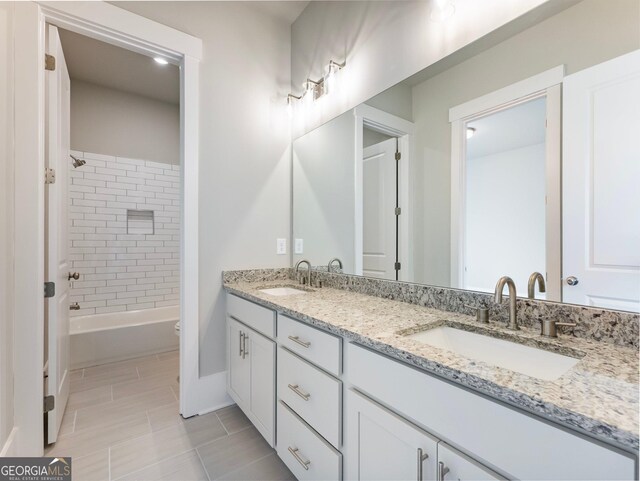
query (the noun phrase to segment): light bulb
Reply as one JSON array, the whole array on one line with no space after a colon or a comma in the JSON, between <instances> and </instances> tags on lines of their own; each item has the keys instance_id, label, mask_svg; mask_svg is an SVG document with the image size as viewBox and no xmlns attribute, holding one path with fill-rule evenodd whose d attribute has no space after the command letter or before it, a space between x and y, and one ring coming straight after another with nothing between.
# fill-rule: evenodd
<instances>
[{"instance_id":1,"label":"light bulb","mask_svg":"<svg viewBox=\"0 0 640 481\"><path fill-rule=\"evenodd\" d=\"M466 132L466 138L469 139L473 137L476 132L476 129L472 127L467 127Z\"/></svg>"},{"instance_id":2,"label":"light bulb","mask_svg":"<svg viewBox=\"0 0 640 481\"><path fill-rule=\"evenodd\" d=\"M432 8L430 16L431 20L435 22L442 23L446 22L448 20L454 15L456 10L453 1L449 0L433 0L434 5Z\"/></svg>"}]
</instances>

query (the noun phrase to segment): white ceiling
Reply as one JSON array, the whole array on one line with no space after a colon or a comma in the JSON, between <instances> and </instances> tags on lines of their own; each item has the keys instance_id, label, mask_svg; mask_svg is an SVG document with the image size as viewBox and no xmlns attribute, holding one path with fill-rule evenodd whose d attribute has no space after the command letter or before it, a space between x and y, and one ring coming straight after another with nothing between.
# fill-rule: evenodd
<instances>
[{"instance_id":1,"label":"white ceiling","mask_svg":"<svg viewBox=\"0 0 640 481\"><path fill-rule=\"evenodd\" d=\"M475 134L467 142L467 158L475 158L515 149L545 142L546 98L540 98L502 111L498 112L468 123L468 127L476 128Z\"/></svg>"},{"instance_id":2,"label":"white ceiling","mask_svg":"<svg viewBox=\"0 0 640 481\"><path fill-rule=\"evenodd\" d=\"M160 65L151 58L116 46L65 30L59 29L64 54L71 78L96 84L101 86L119 90L174 104L179 104L179 70L177 66L171 65Z\"/></svg>"}]
</instances>

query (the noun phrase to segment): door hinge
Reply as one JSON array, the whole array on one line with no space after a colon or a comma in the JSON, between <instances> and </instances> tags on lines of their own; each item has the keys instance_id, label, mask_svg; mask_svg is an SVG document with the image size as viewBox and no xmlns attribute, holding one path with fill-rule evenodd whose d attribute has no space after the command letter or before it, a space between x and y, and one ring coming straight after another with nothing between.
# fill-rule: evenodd
<instances>
[{"instance_id":1,"label":"door hinge","mask_svg":"<svg viewBox=\"0 0 640 481\"><path fill-rule=\"evenodd\" d=\"M47 54L45 54L45 69L50 71L54 71L56 66L56 60L54 56Z\"/></svg>"},{"instance_id":2,"label":"door hinge","mask_svg":"<svg viewBox=\"0 0 640 481\"><path fill-rule=\"evenodd\" d=\"M401 270L401 264L400 262L396 262L394 266L395 270L397 271Z\"/></svg>"},{"instance_id":3,"label":"door hinge","mask_svg":"<svg viewBox=\"0 0 640 481\"><path fill-rule=\"evenodd\" d=\"M396 207L395 210L395 215L397 216L401 215L401 209L400 207Z\"/></svg>"},{"instance_id":4,"label":"door hinge","mask_svg":"<svg viewBox=\"0 0 640 481\"><path fill-rule=\"evenodd\" d=\"M55 408L55 398L53 395L49 395L44 397L43 408L43 413L47 413L51 411Z\"/></svg>"},{"instance_id":5,"label":"door hinge","mask_svg":"<svg viewBox=\"0 0 640 481\"><path fill-rule=\"evenodd\" d=\"M55 174L55 169L47 168L45 170L45 184L54 184L55 182L55 178L56 172Z\"/></svg>"},{"instance_id":6,"label":"door hinge","mask_svg":"<svg viewBox=\"0 0 640 481\"><path fill-rule=\"evenodd\" d=\"M401 152L396 152L395 155L395 160L401 160Z\"/></svg>"},{"instance_id":7,"label":"door hinge","mask_svg":"<svg viewBox=\"0 0 640 481\"><path fill-rule=\"evenodd\" d=\"M44 297L46 298L50 298L55 296L55 282L45 282L44 285Z\"/></svg>"}]
</instances>

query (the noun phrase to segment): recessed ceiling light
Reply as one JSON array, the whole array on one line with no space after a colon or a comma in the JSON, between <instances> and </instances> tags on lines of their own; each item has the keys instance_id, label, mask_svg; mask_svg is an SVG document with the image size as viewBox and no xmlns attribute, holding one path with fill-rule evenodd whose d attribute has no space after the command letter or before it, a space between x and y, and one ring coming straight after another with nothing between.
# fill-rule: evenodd
<instances>
[{"instance_id":1,"label":"recessed ceiling light","mask_svg":"<svg viewBox=\"0 0 640 481\"><path fill-rule=\"evenodd\" d=\"M467 127L466 132L466 138L469 139L475 135L476 129L472 127Z\"/></svg>"},{"instance_id":2,"label":"recessed ceiling light","mask_svg":"<svg viewBox=\"0 0 640 481\"><path fill-rule=\"evenodd\" d=\"M169 62L165 59L161 57L154 57L155 62L156 62L161 65L167 65Z\"/></svg>"}]
</instances>

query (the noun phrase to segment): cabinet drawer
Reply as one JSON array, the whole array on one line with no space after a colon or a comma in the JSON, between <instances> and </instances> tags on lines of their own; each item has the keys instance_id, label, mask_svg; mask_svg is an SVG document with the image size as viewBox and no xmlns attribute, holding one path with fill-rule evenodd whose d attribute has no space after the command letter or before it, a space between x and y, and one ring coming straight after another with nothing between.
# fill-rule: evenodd
<instances>
[{"instance_id":1,"label":"cabinet drawer","mask_svg":"<svg viewBox=\"0 0 640 481\"><path fill-rule=\"evenodd\" d=\"M635 479L635 458L615 449L606 447L532 416L511 408L414 368L351 343L346 346L345 370L351 383L371 396L418 423L428 431L470 454L480 462L517 479L591 480L598 479Z\"/></svg>"},{"instance_id":2,"label":"cabinet drawer","mask_svg":"<svg viewBox=\"0 0 640 481\"><path fill-rule=\"evenodd\" d=\"M320 437L280 400L278 404L278 419L277 423L278 433L278 442L277 451L279 456L299 481L317 480L321 481L340 480L342 472L342 461L341 454Z\"/></svg>"},{"instance_id":3,"label":"cabinet drawer","mask_svg":"<svg viewBox=\"0 0 640 481\"><path fill-rule=\"evenodd\" d=\"M280 346L278 350L277 374L278 396L294 411L335 447L339 447L341 442L341 407L342 383Z\"/></svg>"},{"instance_id":4,"label":"cabinet drawer","mask_svg":"<svg viewBox=\"0 0 640 481\"><path fill-rule=\"evenodd\" d=\"M281 345L285 346L292 351L333 374L339 376L341 372L341 347L342 339L285 316L281 315L278 318L278 339Z\"/></svg>"},{"instance_id":5,"label":"cabinet drawer","mask_svg":"<svg viewBox=\"0 0 640 481\"><path fill-rule=\"evenodd\" d=\"M275 311L265 308L246 300L231 294L227 294L227 311L228 315L270 338L275 339L275 329L276 315Z\"/></svg>"}]
</instances>

